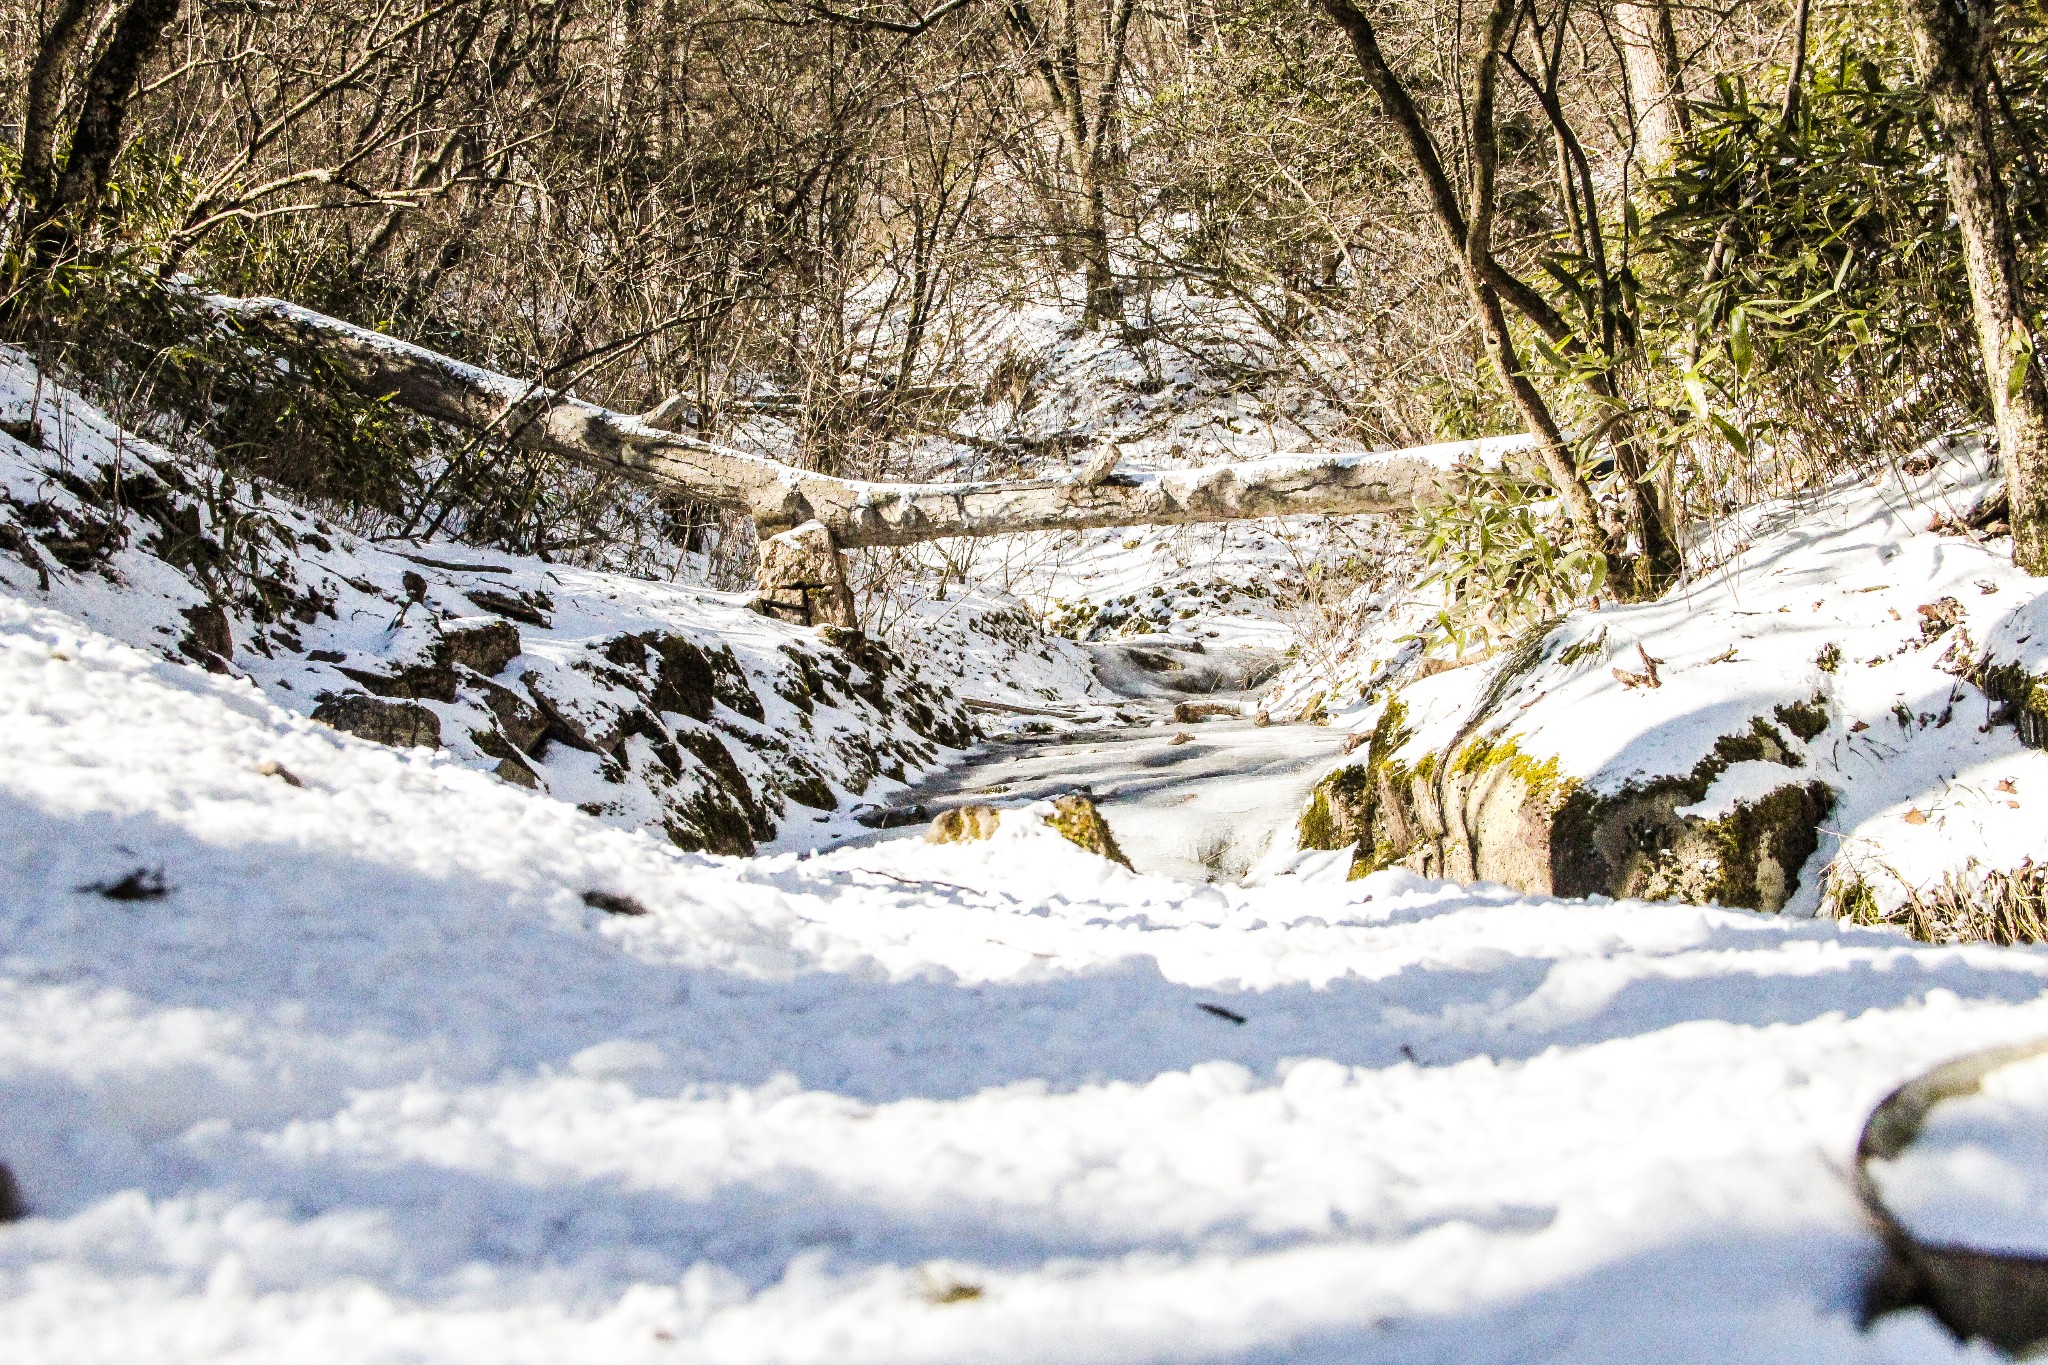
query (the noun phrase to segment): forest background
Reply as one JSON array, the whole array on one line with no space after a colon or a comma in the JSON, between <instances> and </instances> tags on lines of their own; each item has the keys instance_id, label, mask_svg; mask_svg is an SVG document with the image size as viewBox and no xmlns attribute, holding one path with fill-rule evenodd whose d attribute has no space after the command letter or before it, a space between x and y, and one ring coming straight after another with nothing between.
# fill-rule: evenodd
<instances>
[{"instance_id":1,"label":"forest background","mask_svg":"<svg viewBox=\"0 0 2048 1365\"><path fill-rule=\"evenodd\" d=\"M1341 416L1342 438L1377 448L1527 431L1535 453L1415 517L1449 602L1441 630L1458 649L1488 645L1591 594L1645 595L1674 580L1685 535L1742 505L1903 454L1934 432L1990 423L2048 405L2032 343L2048 206L2040 152L2048 89L2048 27L2034 6L1959 10L2011 248L2013 324L1992 338L1974 309L1969 213L1957 214L1955 94L1919 3L1633 0L949 0L933 5L775 0L0 0L6 332L135 424L208 448L224 474L310 498L373 537L444 535L565 560L737 586L752 573L753 530L741 517L536 454L499 430L448 431L277 356L194 307L195 290L280 296L488 367L813 469L866 478L924 477L947 445L951 478L1033 471L1076 454L1068 436L962 434L960 413L1030 406L1042 359L1008 340L1005 321L1035 308L1131 350L1150 371L1187 366L1246 388L1305 387Z\"/></svg>"}]
</instances>

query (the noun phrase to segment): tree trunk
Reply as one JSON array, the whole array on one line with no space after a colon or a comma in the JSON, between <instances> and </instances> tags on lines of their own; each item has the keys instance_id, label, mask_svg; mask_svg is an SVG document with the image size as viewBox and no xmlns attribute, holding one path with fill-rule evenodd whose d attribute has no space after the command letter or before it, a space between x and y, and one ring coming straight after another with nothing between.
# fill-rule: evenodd
<instances>
[{"instance_id":1,"label":"tree trunk","mask_svg":"<svg viewBox=\"0 0 2048 1365\"><path fill-rule=\"evenodd\" d=\"M55 199L57 173L57 125L61 112L68 69L75 46L82 35L89 0L60 0L59 9L41 38L27 78L20 165L23 207L29 213L40 212Z\"/></svg>"},{"instance_id":2,"label":"tree trunk","mask_svg":"<svg viewBox=\"0 0 2048 1365\"><path fill-rule=\"evenodd\" d=\"M1115 277L1112 263L1106 194L1098 174L1091 174L1083 188L1087 217L1081 236L1081 255L1084 263L1086 295L1084 325L1092 329L1124 320L1123 296Z\"/></svg>"},{"instance_id":3,"label":"tree trunk","mask_svg":"<svg viewBox=\"0 0 2048 1365\"><path fill-rule=\"evenodd\" d=\"M1494 114L1501 53L1510 38L1518 0L1497 0L1482 29L1470 114L1471 174L1467 222L1462 245L1461 276L1479 321L1488 357L1536 440L1540 456L1566 506L1569 519L1588 545L1603 548L1610 561L1617 560L1617 548L1601 524L1598 507L1572 458L1548 405L1525 373L1514 346L1499 294L1484 280L1485 265L1492 257L1492 229L1496 206L1498 147ZM1452 223L1439 222L1449 241L1458 246Z\"/></svg>"},{"instance_id":4,"label":"tree trunk","mask_svg":"<svg viewBox=\"0 0 2048 1365\"><path fill-rule=\"evenodd\" d=\"M1521 368L1502 305L1508 299L1555 340L1569 339L1570 329L1538 293L1503 269L1491 253L1492 159L1496 151L1491 113L1493 75L1486 64L1497 66L1513 6L1498 2L1482 41L1481 105L1474 115L1473 223L1469 223L1422 114L1384 56L1371 21L1348 0L1321 0L1322 7L1347 35L1362 70L1386 114L1399 131L1424 182L1439 229L1456 259L1492 365L1527 423L1548 473L1554 480L1572 526L1585 545L1614 559L1622 548L1601 523L1595 499L1573 464L1547 403Z\"/></svg>"},{"instance_id":5,"label":"tree trunk","mask_svg":"<svg viewBox=\"0 0 2048 1365\"><path fill-rule=\"evenodd\" d=\"M122 130L145 65L160 47L166 31L178 16L182 0L132 0L113 22L111 32L86 77L84 95L65 165L48 197L33 207L26 229L34 265L40 271L52 264L68 237L60 222L64 214L96 207L105 192L114 161L122 147Z\"/></svg>"},{"instance_id":6,"label":"tree trunk","mask_svg":"<svg viewBox=\"0 0 2048 1365\"><path fill-rule=\"evenodd\" d=\"M1676 37L1668 0L1616 0L1615 19L1625 56L1636 138L1635 161L1646 168L1660 169L1667 163L1680 138L1690 129L1677 53Z\"/></svg>"},{"instance_id":7,"label":"tree trunk","mask_svg":"<svg viewBox=\"0 0 2048 1365\"><path fill-rule=\"evenodd\" d=\"M1922 79L1942 135L1951 204L1960 228L1977 332L2008 483L2015 562L2031 574L2048 574L2048 389L2034 355L2034 339L2027 321L2013 225L1997 166L1990 95L1996 16L1992 0L1971 0L1966 10L1952 0L1907 0L1904 7Z\"/></svg>"},{"instance_id":8,"label":"tree trunk","mask_svg":"<svg viewBox=\"0 0 2048 1365\"><path fill-rule=\"evenodd\" d=\"M1124 320L1123 297L1114 277L1106 177L1117 160L1113 144L1135 0L1116 0L1104 14L1103 48L1095 90L1091 92L1082 72L1080 20L1075 0L1065 0L1057 25L1042 24L1029 0L1006 0L1007 22L1028 56L1053 109L1057 134L1081 201L1083 221L1076 235L1085 277L1084 325L1091 329Z\"/></svg>"},{"instance_id":9,"label":"tree trunk","mask_svg":"<svg viewBox=\"0 0 2048 1365\"><path fill-rule=\"evenodd\" d=\"M477 368L420 347L273 299L193 298L192 303L285 351L297 370L336 375L368 397L514 445L645 482L709 504L745 510L766 537L818 520L838 548L911 544L934 539L1151 524L1182 524L1303 515L1408 514L1421 502L1459 492L1458 460L1496 456L1503 444L1458 443L1411 452L1326 454L1141 473L1096 470L1077 478L947 484L881 483L831 476L721 447L551 390Z\"/></svg>"}]
</instances>

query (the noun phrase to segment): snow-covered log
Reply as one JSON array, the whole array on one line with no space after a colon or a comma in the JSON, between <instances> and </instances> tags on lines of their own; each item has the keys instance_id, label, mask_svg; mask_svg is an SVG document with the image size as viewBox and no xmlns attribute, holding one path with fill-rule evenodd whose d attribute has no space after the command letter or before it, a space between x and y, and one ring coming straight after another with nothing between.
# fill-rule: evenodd
<instances>
[{"instance_id":1,"label":"snow-covered log","mask_svg":"<svg viewBox=\"0 0 2048 1365\"><path fill-rule=\"evenodd\" d=\"M815 520L825 524L839 548L909 544L938 538L1150 524L1181 524L1268 517L1400 513L1449 484L1459 459L1500 450L1506 442L1463 442L1399 452L1294 456L1168 471L1122 472L1087 469L1077 478L948 483L886 483L838 478L715 445L543 387L478 368L421 347L274 299L213 298L208 304L255 335L316 355L361 388L429 418L499 433L501 439L677 490L701 501L746 510L767 534Z\"/></svg>"}]
</instances>

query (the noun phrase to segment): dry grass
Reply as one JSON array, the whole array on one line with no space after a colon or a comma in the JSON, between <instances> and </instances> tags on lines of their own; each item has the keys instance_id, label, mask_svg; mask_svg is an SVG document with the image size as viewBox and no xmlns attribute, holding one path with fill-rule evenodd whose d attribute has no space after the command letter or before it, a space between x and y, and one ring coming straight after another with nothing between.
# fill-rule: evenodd
<instances>
[{"instance_id":1,"label":"dry grass","mask_svg":"<svg viewBox=\"0 0 2048 1365\"><path fill-rule=\"evenodd\" d=\"M1930 888L1910 888L1904 901L1889 910L1881 909L1869 885L1859 879L1846 884L1835 897L1839 917L1853 923L1903 929L1914 938L1931 943L1986 942L2008 945L2048 942L2048 867L2037 867L2028 859L2010 871L1982 873L1974 863L1963 871L1952 873Z\"/></svg>"}]
</instances>

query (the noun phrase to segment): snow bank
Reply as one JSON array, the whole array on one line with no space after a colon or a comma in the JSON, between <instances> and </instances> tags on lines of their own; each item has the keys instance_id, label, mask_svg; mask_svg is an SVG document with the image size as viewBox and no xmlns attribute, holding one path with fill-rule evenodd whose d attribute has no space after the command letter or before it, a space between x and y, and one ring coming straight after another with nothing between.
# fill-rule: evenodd
<instances>
[{"instance_id":1,"label":"snow bank","mask_svg":"<svg viewBox=\"0 0 2048 1365\"><path fill-rule=\"evenodd\" d=\"M684 846L742 853L771 840L800 845L841 828L833 814L880 795L970 741L971 724L952 695L876 644L787 626L748 611L746 598L451 544L372 544L305 510L126 433L75 395L41 381L19 353L0 350L0 408L12 430L0 436L0 590L56 606L117 639L254 681L272 702L395 742L436 742L458 761L552 794L620 827L663 830Z\"/></svg>"},{"instance_id":2,"label":"snow bank","mask_svg":"<svg viewBox=\"0 0 2048 1365\"><path fill-rule=\"evenodd\" d=\"M1923 946L1888 933L1711 909L1550 901L1384 873L1363 882L1224 890L1129 874L1044 832L960 847L905 840L818 856L728 860L690 854L426 751L376 747L313 724L251 683L165 662L51 608L0 597L0 1146L35 1214L0 1230L0 1354L15 1361L847 1361L1032 1360L1886 1361L1972 1359L1919 1316L1856 1330L1858 1279L1877 1254L1840 1172L1866 1108L1902 1077L1955 1050L2048 1030L2048 954ZM162 896L108 898L137 869L161 875Z\"/></svg>"},{"instance_id":3,"label":"snow bank","mask_svg":"<svg viewBox=\"0 0 2048 1365\"><path fill-rule=\"evenodd\" d=\"M893 586L877 611L879 631L899 653L932 677L952 679L984 733L1113 721L1122 698L1098 682L1090 654L1074 641L1047 633L1027 603L987 584L946 585L912 581Z\"/></svg>"}]
</instances>

